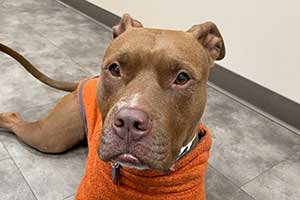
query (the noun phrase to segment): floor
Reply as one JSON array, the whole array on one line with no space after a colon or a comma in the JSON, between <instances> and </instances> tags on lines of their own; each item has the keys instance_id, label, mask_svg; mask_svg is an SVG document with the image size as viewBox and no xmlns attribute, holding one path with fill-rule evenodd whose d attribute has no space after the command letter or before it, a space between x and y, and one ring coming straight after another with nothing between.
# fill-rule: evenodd
<instances>
[{"instance_id":1,"label":"floor","mask_svg":"<svg viewBox=\"0 0 300 200\"><path fill-rule=\"evenodd\" d=\"M206 125L211 129L213 136L213 145L206 180L207 200L300 200L300 137L292 132L268 119L212 87L208 87L208 102L203 120ZM0 0L0 41L12 47L24 55L44 72L55 79L76 81L86 77L97 75L105 47L111 39L111 31L103 25L99 24L63 5L54 0ZM18 199L35 200L69 200L73 199L80 180L83 175L87 150L83 145L63 155L48 155L39 153L18 141L13 134L0 130L0 200ZM0 111L19 111L27 120L34 120L45 115L59 98L65 94L42 84L31 76L14 61L0 52Z\"/></svg>"}]
</instances>

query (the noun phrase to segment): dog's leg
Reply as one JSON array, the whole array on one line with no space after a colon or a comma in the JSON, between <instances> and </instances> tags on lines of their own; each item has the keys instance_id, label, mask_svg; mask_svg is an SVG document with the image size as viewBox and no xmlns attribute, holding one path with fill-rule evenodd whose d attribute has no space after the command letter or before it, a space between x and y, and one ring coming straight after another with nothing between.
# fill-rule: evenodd
<instances>
[{"instance_id":1,"label":"dog's leg","mask_svg":"<svg viewBox=\"0 0 300 200\"><path fill-rule=\"evenodd\" d=\"M0 128L5 128L13 132L18 138L34 148L42 152L49 153L58 153L63 152L74 146L84 139L85 137L83 125L80 113L80 110L76 92L73 92L63 97L49 114L46 118L39 120L35 122L27 122L23 120L20 114L12 112L8 113L0 113Z\"/></svg>"}]
</instances>

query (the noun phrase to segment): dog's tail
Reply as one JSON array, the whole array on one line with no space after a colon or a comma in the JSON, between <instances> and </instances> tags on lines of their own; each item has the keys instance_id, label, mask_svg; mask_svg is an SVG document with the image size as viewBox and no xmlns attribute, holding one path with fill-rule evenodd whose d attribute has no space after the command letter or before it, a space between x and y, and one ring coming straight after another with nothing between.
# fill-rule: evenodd
<instances>
[{"instance_id":1,"label":"dog's tail","mask_svg":"<svg viewBox=\"0 0 300 200\"><path fill-rule=\"evenodd\" d=\"M1 51L9 55L16 60L32 75L39 80L47 85L60 90L67 91L71 91L69 92L76 90L77 86L77 83L71 82L60 81L52 79L43 73L41 72L35 67L25 58L21 55L12 49L8 47L1 43L0 44L0 51Z\"/></svg>"}]
</instances>

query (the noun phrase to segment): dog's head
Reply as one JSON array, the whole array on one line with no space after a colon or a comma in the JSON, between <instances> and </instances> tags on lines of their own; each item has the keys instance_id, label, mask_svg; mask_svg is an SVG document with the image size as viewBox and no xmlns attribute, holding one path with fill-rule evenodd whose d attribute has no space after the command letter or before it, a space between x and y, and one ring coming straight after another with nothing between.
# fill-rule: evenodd
<instances>
[{"instance_id":1,"label":"dog's head","mask_svg":"<svg viewBox=\"0 0 300 200\"><path fill-rule=\"evenodd\" d=\"M168 171L175 161L182 146L186 145L194 136L203 113L206 101L206 84L210 69L214 61L224 58L225 52L223 40L215 24L209 22L194 26L186 32L144 28L140 22L133 19L128 15L124 15L119 24L113 27L113 40L106 50L103 60L99 84L97 90L97 100L102 116L103 126L99 152L100 158L105 161L119 162L123 165L140 169L153 169L163 171Z\"/></svg>"}]
</instances>

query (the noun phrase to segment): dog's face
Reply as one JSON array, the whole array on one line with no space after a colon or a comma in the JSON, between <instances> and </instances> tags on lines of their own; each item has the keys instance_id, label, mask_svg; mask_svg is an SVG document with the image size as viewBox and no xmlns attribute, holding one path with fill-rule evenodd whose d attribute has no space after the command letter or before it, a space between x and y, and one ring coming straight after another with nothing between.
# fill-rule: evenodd
<instances>
[{"instance_id":1,"label":"dog's face","mask_svg":"<svg viewBox=\"0 0 300 200\"><path fill-rule=\"evenodd\" d=\"M203 30L206 34L205 38L199 38L199 28L194 27L187 32L142 28L140 23L125 15L118 26L114 30L115 38L107 48L103 61L99 84L97 90L97 99L103 122L102 136L100 142L99 156L102 160L117 162L122 165L142 169L153 169L163 171L168 171L176 159L182 146L189 142L197 130L204 108L206 100L206 84L210 68L214 60L224 56L224 47L221 36L214 36L207 41L207 36L214 30Z\"/></svg>"}]
</instances>

